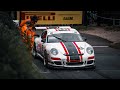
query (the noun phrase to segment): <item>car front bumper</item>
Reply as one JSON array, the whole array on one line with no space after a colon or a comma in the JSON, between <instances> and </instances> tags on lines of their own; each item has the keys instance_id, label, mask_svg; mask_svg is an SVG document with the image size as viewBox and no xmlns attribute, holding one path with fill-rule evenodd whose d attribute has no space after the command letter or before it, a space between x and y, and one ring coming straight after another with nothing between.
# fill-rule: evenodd
<instances>
[{"instance_id":1,"label":"car front bumper","mask_svg":"<svg viewBox=\"0 0 120 90\"><path fill-rule=\"evenodd\" d=\"M82 62L70 62L70 63L63 61L65 60L61 60L59 61L52 61L48 62L49 65L55 67L59 67L72 68L80 68L85 67L85 68L93 66L95 66L95 60L91 60Z\"/></svg>"}]
</instances>

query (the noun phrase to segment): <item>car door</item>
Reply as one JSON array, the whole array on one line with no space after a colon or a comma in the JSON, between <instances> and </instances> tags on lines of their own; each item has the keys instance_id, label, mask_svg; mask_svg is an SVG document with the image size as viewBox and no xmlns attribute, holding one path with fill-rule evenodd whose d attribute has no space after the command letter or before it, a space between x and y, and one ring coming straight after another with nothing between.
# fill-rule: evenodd
<instances>
[{"instance_id":1,"label":"car door","mask_svg":"<svg viewBox=\"0 0 120 90\"><path fill-rule=\"evenodd\" d=\"M41 37L41 45L40 43L41 47L40 45L41 48L40 49L41 55L44 55L44 46L45 48L44 44L46 43L47 31L46 30L42 32Z\"/></svg>"}]
</instances>

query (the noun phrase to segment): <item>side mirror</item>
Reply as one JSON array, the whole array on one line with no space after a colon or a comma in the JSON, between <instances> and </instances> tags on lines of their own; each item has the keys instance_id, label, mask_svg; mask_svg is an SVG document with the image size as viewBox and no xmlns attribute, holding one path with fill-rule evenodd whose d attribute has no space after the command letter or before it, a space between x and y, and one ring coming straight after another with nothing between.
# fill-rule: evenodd
<instances>
[{"instance_id":1,"label":"side mirror","mask_svg":"<svg viewBox=\"0 0 120 90\"><path fill-rule=\"evenodd\" d=\"M86 37L82 37L84 41L87 41L87 38Z\"/></svg>"},{"instance_id":2,"label":"side mirror","mask_svg":"<svg viewBox=\"0 0 120 90\"><path fill-rule=\"evenodd\" d=\"M33 35L39 37L41 35Z\"/></svg>"},{"instance_id":3,"label":"side mirror","mask_svg":"<svg viewBox=\"0 0 120 90\"><path fill-rule=\"evenodd\" d=\"M45 39L42 39L41 42L45 42Z\"/></svg>"}]
</instances>

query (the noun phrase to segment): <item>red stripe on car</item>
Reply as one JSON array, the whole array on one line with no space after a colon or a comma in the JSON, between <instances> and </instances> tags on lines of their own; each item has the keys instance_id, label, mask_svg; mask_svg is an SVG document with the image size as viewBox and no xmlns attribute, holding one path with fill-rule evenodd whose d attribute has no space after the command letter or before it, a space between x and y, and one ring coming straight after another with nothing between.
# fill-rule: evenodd
<instances>
[{"instance_id":1,"label":"red stripe on car","mask_svg":"<svg viewBox=\"0 0 120 90\"><path fill-rule=\"evenodd\" d=\"M77 60L72 60L69 62L80 62Z\"/></svg>"},{"instance_id":2,"label":"red stripe on car","mask_svg":"<svg viewBox=\"0 0 120 90\"><path fill-rule=\"evenodd\" d=\"M59 58L51 57L52 60L62 60Z\"/></svg>"},{"instance_id":3,"label":"red stripe on car","mask_svg":"<svg viewBox=\"0 0 120 90\"><path fill-rule=\"evenodd\" d=\"M78 54L82 54L81 53L80 49L76 43L77 42L73 42L73 43L75 46L78 52ZM82 55L78 56L80 57L80 62L82 62Z\"/></svg>"},{"instance_id":4,"label":"red stripe on car","mask_svg":"<svg viewBox=\"0 0 120 90\"><path fill-rule=\"evenodd\" d=\"M69 30L70 32L70 28L66 28Z\"/></svg>"},{"instance_id":5,"label":"red stripe on car","mask_svg":"<svg viewBox=\"0 0 120 90\"><path fill-rule=\"evenodd\" d=\"M60 42L64 50L66 55L68 56L66 56L67 58L67 62L70 62L70 58L69 55L68 57L69 53L66 47L63 42Z\"/></svg>"},{"instance_id":6,"label":"red stripe on car","mask_svg":"<svg viewBox=\"0 0 120 90\"><path fill-rule=\"evenodd\" d=\"M94 59L95 57L94 56L90 56L90 57L87 58L89 59Z\"/></svg>"},{"instance_id":7,"label":"red stripe on car","mask_svg":"<svg viewBox=\"0 0 120 90\"><path fill-rule=\"evenodd\" d=\"M59 29L55 28L56 31L59 31L57 30Z\"/></svg>"}]
</instances>

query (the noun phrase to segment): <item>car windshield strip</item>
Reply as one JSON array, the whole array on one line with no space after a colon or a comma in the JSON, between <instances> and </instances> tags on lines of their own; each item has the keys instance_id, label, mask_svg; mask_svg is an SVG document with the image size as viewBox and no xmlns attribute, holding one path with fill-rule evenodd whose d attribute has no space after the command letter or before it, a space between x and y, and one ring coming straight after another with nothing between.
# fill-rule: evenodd
<instances>
[{"instance_id":1,"label":"car windshield strip","mask_svg":"<svg viewBox=\"0 0 120 90\"><path fill-rule=\"evenodd\" d=\"M58 39L64 41L62 42L66 42L66 40L63 40L63 39L53 35L52 36Z\"/></svg>"},{"instance_id":2,"label":"car windshield strip","mask_svg":"<svg viewBox=\"0 0 120 90\"><path fill-rule=\"evenodd\" d=\"M57 34L53 34L48 36L48 42L51 43L62 42L60 41L65 42L82 42L83 40L81 36L79 35L81 34L69 33L61 33Z\"/></svg>"}]
</instances>

